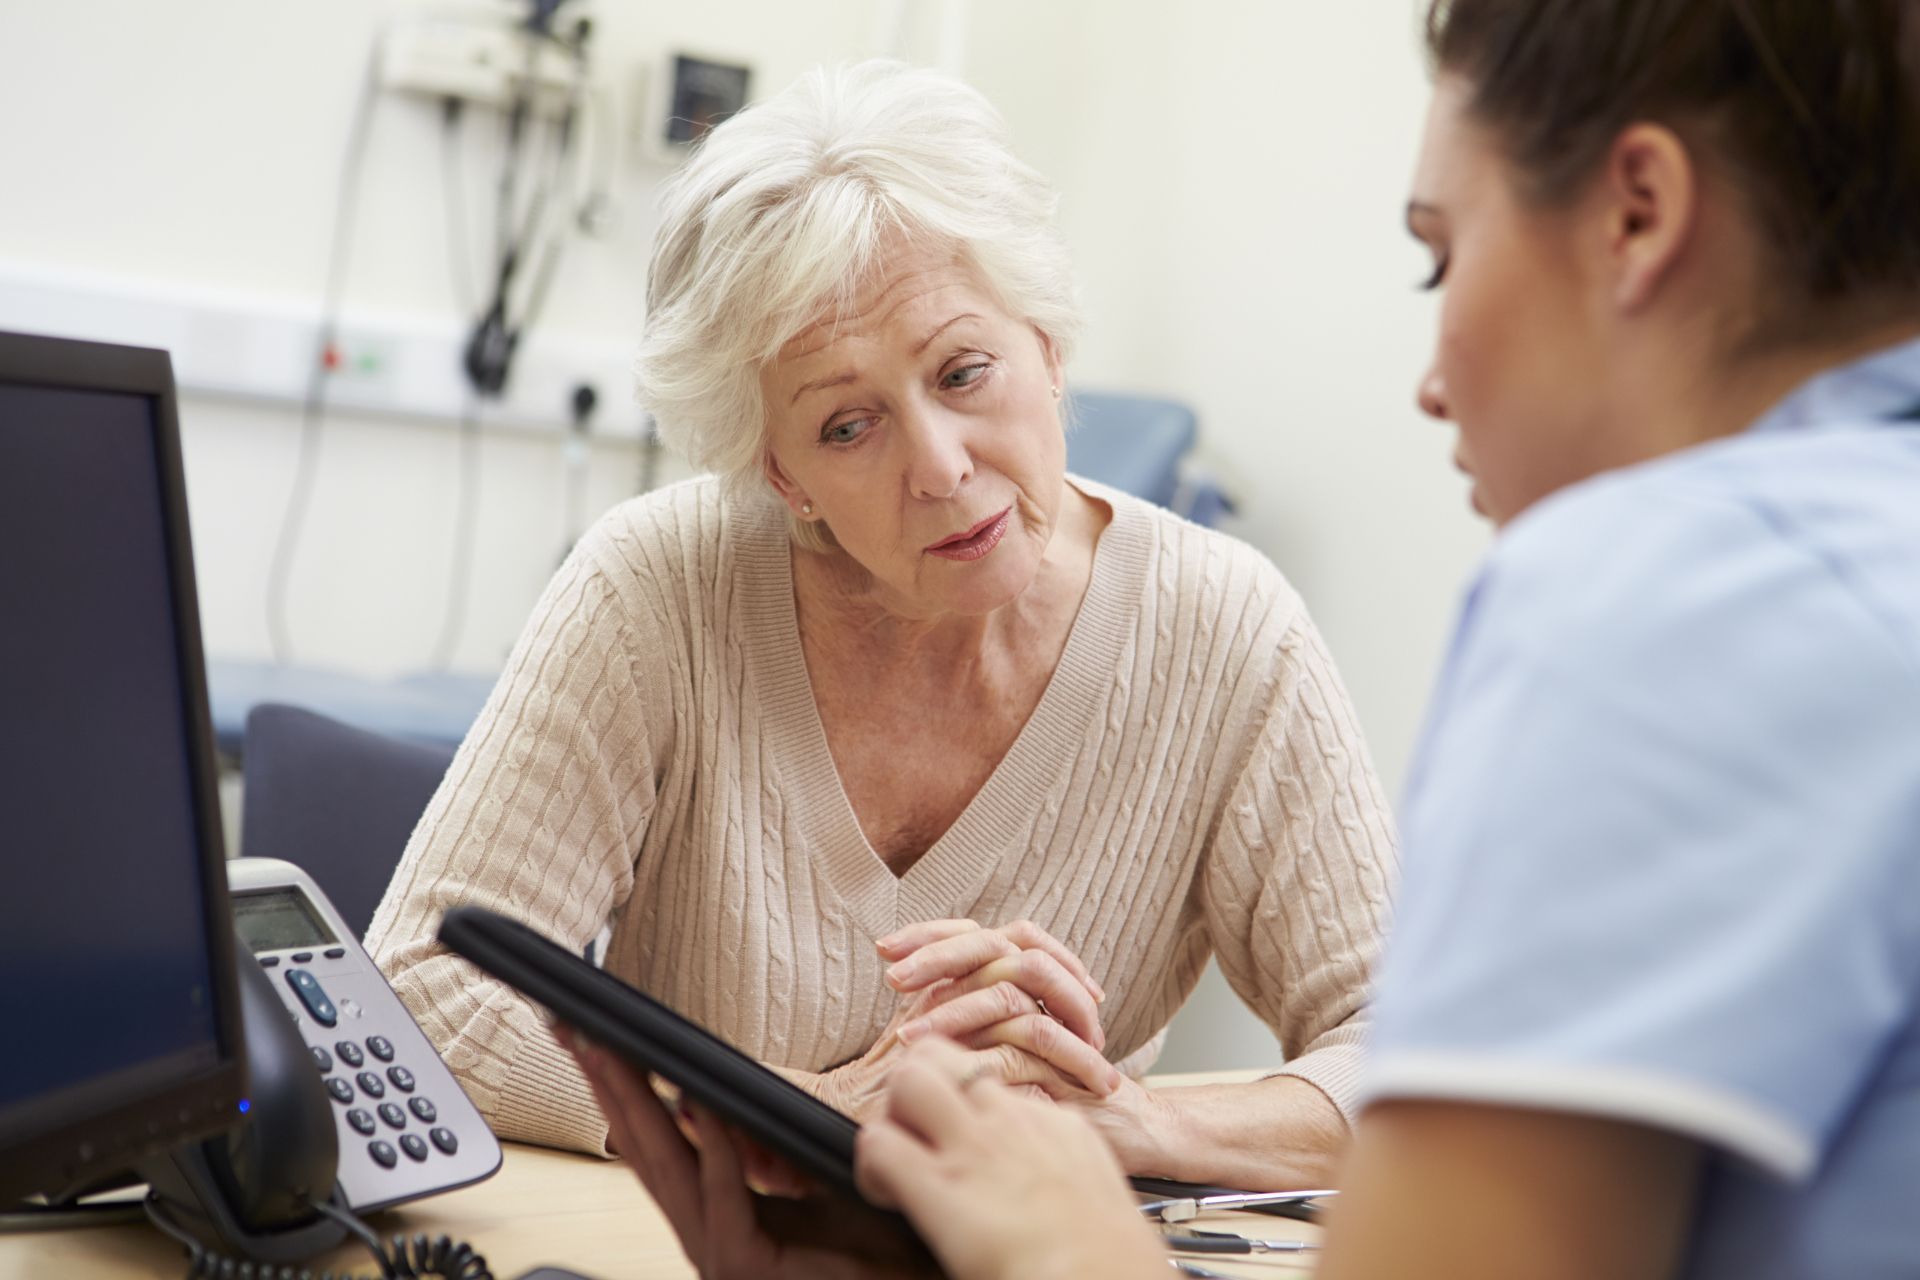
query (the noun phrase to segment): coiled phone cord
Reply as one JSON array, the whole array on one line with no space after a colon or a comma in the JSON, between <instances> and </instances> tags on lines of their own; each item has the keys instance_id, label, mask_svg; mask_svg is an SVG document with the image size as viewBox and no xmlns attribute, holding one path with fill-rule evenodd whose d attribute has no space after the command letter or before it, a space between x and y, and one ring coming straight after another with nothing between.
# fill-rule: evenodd
<instances>
[{"instance_id":1,"label":"coiled phone cord","mask_svg":"<svg viewBox=\"0 0 1920 1280\"><path fill-rule=\"evenodd\" d=\"M313 1203L312 1209L341 1223L372 1254L382 1280L495 1280L484 1258L467 1242L455 1241L445 1235L430 1237L420 1233L409 1238L396 1234L387 1245L357 1217L329 1203ZM296 1266L244 1261L208 1249L176 1222L155 1197L149 1196L145 1205L149 1220L188 1249L188 1280L366 1280L349 1272L317 1272Z\"/></svg>"}]
</instances>

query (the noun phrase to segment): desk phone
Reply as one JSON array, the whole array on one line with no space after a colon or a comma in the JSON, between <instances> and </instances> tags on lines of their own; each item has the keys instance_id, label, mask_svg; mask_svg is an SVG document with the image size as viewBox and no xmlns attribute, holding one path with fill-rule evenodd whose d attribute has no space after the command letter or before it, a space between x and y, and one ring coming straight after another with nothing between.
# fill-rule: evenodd
<instances>
[{"instance_id":1,"label":"desk phone","mask_svg":"<svg viewBox=\"0 0 1920 1280\"><path fill-rule=\"evenodd\" d=\"M354 1212L364 1213L479 1181L497 1171L502 1159L498 1142L437 1052L313 880L295 865L271 858L245 857L227 862L236 932L290 1014L329 1096L338 1137L337 1181Z\"/></svg>"}]
</instances>

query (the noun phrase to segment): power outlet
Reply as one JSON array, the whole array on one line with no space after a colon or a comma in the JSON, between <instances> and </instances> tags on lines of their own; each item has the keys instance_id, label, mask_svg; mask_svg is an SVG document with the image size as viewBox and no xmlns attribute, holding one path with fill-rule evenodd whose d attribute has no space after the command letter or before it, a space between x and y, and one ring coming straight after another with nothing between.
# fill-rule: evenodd
<instances>
[{"instance_id":1,"label":"power outlet","mask_svg":"<svg viewBox=\"0 0 1920 1280\"><path fill-rule=\"evenodd\" d=\"M331 348L322 355L335 386L353 387L357 392L370 396L385 394L393 387L400 373L401 344L393 338L370 332L348 332L337 334Z\"/></svg>"},{"instance_id":2,"label":"power outlet","mask_svg":"<svg viewBox=\"0 0 1920 1280\"><path fill-rule=\"evenodd\" d=\"M550 41L537 39L517 25L474 18L418 17L396 22L383 41L380 58L381 84L388 90L504 107L511 103L516 87L531 77L536 107L557 107L567 99L578 73L573 56Z\"/></svg>"}]
</instances>

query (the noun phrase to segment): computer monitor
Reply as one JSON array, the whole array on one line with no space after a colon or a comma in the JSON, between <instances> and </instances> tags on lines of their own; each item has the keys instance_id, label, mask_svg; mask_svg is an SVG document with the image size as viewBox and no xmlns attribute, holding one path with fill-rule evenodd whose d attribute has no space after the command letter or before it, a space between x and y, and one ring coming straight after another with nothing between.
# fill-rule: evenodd
<instances>
[{"instance_id":1,"label":"computer monitor","mask_svg":"<svg viewBox=\"0 0 1920 1280\"><path fill-rule=\"evenodd\" d=\"M243 1105L242 1030L172 372L163 352L0 333L0 1047L0 1206L37 1191L59 1198L162 1149L227 1128Z\"/></svg>"}]
</instances>

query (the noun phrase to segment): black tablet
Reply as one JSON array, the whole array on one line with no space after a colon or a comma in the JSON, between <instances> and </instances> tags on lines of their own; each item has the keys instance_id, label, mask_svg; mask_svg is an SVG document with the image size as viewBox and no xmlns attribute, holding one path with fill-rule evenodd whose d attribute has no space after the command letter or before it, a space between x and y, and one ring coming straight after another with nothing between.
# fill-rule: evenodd
<instances>
[{"instance_id":1,"label":"black tablet","mask_svg":"<svg viewBox=\"0 0 1920 1280\"><path fill-rule=\"evenodd\" d=\"M854 1178L855 1122L692 1022L518 921L483 908L467 906L446 911L438 935L445 946L550 1010L558 1020L573 1027L636 1068L662 1077L807 1175L836 1192L859 1197Z\"/></svg>"},{"instance_id":2,"label":"black tablet","mask_svg":"<svg viewBox=\"0 0 1920 1280\"><path fill-rule=\"evenodd\" d=\"M874 1208L859 1195L854 1176L854 1145L858 1124L696 1024L516 920L483 908L467 906L446 911L437 936L453 951L518 990L635 1067L664 1078L830 1190L858 1203L861 1212L886 1219L919 1249L919 1239L903 1215ZM1135 1177L1135 1191L1158 1196L1192 1195L1224 1189ZM772 1205L774 1216L785 1220L783 1205Z\"/></svg>"}]
</instances>

